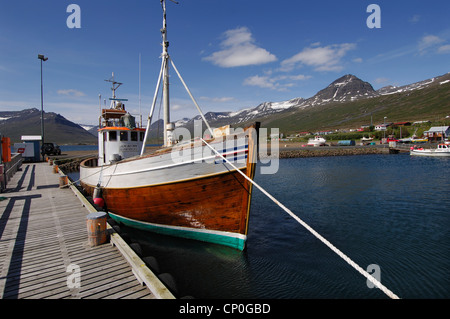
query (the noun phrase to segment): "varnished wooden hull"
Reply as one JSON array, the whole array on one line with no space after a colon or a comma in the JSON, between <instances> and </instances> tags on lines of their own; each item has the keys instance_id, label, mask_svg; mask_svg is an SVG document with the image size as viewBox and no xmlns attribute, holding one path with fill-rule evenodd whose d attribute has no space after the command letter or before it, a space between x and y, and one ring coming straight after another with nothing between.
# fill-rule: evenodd
<instances>
[{"instance_id":1,"label":"varnished wooden hull","mask_svg":"<svg viewBox=\"0 0 450 319\"><path fill-rule=\"evenodd\" d=\"M179 166L164 167L165 173L160 175L156 170L148 172L148 180L152 180L152 173L156 182L134 187L108 187L107 182L102 188L102 196L106 204L108 212L113 219L129 226L160 233L211 242L229 246L239 249L244 249L247 236L247 232L251 199L252 185L238 172L225 163L216 161L212 163L192 163ZM236 164L243 173L253 179L256 162L256 141L250 138L245 150L241 150L239 154L246 154L246 161ZM81 185L89 194L93 193L95 183L82 178ZM191 171L192 177L179 179L175 178L179 173L172 174L173 170ZM88 176L96 167L89 167L89 162L85 160L80 169L85 171L81 176ZM166 176L166 181L162 183L159 176ZM206 174L199 174L202 170Z\"/></svg>"}]
</instances>

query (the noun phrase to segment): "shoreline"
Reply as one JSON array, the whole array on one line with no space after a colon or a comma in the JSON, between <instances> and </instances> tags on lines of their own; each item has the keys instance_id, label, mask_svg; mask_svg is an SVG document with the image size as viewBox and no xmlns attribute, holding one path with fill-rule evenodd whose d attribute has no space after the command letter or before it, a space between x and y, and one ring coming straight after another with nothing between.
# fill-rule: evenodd
<instances>
[{"instance_id":1,"label":"shoreline","mask_svg":"<svg viewBox=\"0 0 450 319\"><path fill-rule=\"evenodd\" d=\"M271 154L270 149L266 151L268 149L261 149L260 156L262 158L272 158L278 155L278 158L297 158L320 157L367 155L386 154L390 154L389 146L385 145L355 146L332 146L310 147L303 147L300 145L295 145L290 144L280 147L277 154Z\"/></svg>"},{"instance_id":2,"label":"shoreline","mask_svg":"<svg viewBox=\"0 0 450 319\"><path fill-rule=\"evenodd\" d=\"M313 157L324 156L334 156L357 155L382 154L390 154L388 145L370 145L364 146L360 145L352 146L324 146L316 147L308 146L304 147L299 142L294 144L285 144L284 146L280 146L278 150L279 158ZM57 158L61 159L82 157L91 155L96 157L96 151L76 150L78 151L65 151L61 156L48 156L51 158ZM270 150L270 144L268 148L262 147L260 149L260 157L272 157ZM145 150L147 152L152 148L149 148Z\"/></svg>"},{"instance_id":3,"label":"shoreline","mask_svg":"<svg viewBox=\"0 0 450 319\"><path fill-rule=\"evenodd\" d=\"M340 147L342 148L336 147L322 147L318 149L313 149L291 150L279 150L279 158L293 158L316 157L344 156L362 155L385 154L389 154L389 148L381 147L361 147L353 146L348 148Z\"/></svg>"}]
</instances>

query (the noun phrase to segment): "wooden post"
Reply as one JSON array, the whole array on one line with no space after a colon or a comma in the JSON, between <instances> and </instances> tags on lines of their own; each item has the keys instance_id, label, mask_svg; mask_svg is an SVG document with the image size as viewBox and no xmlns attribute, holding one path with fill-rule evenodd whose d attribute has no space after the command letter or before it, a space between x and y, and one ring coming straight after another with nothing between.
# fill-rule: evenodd
<instances>
[{"instance_id":1,"label":"wooden post","mask_svg":"<svg viewBox=\"0 0 450 319\"><path fill-rule=\"evenodd\" d=\"M89 245L92 247L100 245L107 241L107 214L104 212L94 212L87 215L87 223L88 237Z\"/></svg>"},{"instance_id":2,"label":"wooden post","mask_svg":"<svg viewBox=\"0 0 450 319\"><path fill-rule=\"evenodd\" d=\"M66 175L61 175L59 178L59 187L62 188L63 188L68 185L68 176Z\"/></svg>"}]
</instances>

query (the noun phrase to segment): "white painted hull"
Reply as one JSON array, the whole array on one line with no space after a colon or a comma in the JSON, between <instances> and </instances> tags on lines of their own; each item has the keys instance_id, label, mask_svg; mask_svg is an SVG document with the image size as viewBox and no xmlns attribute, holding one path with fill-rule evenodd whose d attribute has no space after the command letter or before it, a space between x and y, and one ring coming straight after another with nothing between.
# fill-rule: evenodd
<instances>
[{"instance_id":1,"label":"white painted hull","mask_svg":"<svg viewBox=\"0 0 450 319\"><path fill-rule=\"evenodd\" d=\"M175 147L172 152L167 152L160 155L156 154L139 158L132 158L113 164L109 165L89 167L83 166L80 167L80 178L84 184L95 186L99 183L102 188L118 188L122 189L157 185L171 183L193 179L201 177L211 176L227 172L233 169L218 156L211 151L207 146L204 145L193 149L188 147L184 150ZM246 168L247 163L248 141L246 138L246 144L237 146L235 151L234 147L227 148L223 154L236 166L240 169ZM213 143L212 146L222 153L223 149L222 143Z\"/></svg>"},{"instance_id":2,"label":"white painted hull","mask_svg":"<svg viewBox=\"0 0 450 319\"><path fill-rule=\"evenodd\" d=\"M411 150L410 153L410 155L417 156L423 156L442 157L450 157L450 152L448 151L429 150Z\"/></svg>"},{"instance_id":3,"label":"white painted hull","mask_svg":"<svg viewBox=\"0 0 450 319\"><path fill-rule=\"evenodd\" d=\"M308 142L307 146L315 146L313 147L323 146L325 145L326 141L324 138L320 137L316 137L312 139L309 139Z\"/></svg>"}]
</instances>

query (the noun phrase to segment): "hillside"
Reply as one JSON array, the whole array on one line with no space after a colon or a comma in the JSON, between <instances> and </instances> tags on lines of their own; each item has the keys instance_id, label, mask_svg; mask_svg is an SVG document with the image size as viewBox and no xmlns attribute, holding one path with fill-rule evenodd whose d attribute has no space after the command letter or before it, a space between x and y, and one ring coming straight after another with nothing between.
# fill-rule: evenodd
<instances>
[{"instance_id":1,"label":"hillside","mask_svg":"<svg viewBox=\"0 0 450 319\"><path fill-rule=\"evenodd\" d=\"M450 73L436 80L425 82L429 84L407 86L400 88L390 88L389 92L382 88L370 97L342 102L332 102L301 109L292 109L273 117L261 119L264 127L279 127L281 131L288 133L303 131L313 131L325 129L334 129L357 128L362 125L381 124L386 116L386 122L417 121L428 120L434 122L443 121L450 113L450 77Z\"/></svg>"},{"instance_id":2,"label":"hillside","mask_svg":"<svg viewBox=\"0 0 450 319\"><path fill-rule=\"evenodd\" d=\"M204 116L209 120L211 125L216 127L227 124L232 124L236 126L245 126L259 120L263 127L277 127L281 132L288 133L334 129L356 128L365 125L382 123L385 116L389 122L428 120L433 121L440 121L450 114L450 73L401 87L385 87L375 91L370 83L365 82L353 75L346 75L336 80L309 99L297 98L282 102L265 102L256 107L234 112L208 113ZM184 121L183 125L189 127L194 119L200 120L200 115L189 121Z\"/></svg>"},{"instance_id":3,"label":"hillside","mask_svg":"<svg viewBox=\"0 0 450 319\"><path fill-rule=\"evenodd\" d=\"M78 125L70 121L58 114L50 112L44 112L44 134L46 142L53 142L59 144L96 144L97 138ZM7 136L11 138L11 143L20 142L23 135L41 135L41 112L35 108L18 111L8 111L0 112L0 131L2 135Z\"/></svg>"},{"instance_id":4,"label":"hillside","mask_svg":"<svg viewBox=\"0 0 450 319\"><path fill-rule=\"evenodd\" d=\"M450 115L450 73L400 87L387 86L375 91L370 83L364 81L353 75L349 74L343 76L334 81L311 97L306 99L300 97L280 102L264 102L255 107L245 109L235 112L207 112L205 117L213 128L229 124L235 127L244 127L257 121L261 121L262 127L279 128L281 133L290 134L305 131L312 131L357 128L362 125L381 124L386 116L386 122L419 121L427 120L449 125L450 119L445 117ZM44 113L45 141L61 144L97 144L96 132L97 127L83 127L68 120L56 113ZM40 135L40 111L34 108L21 111L0 112L0 131L3 135L11 137L13 143L20 141L22 135ZM149 135L149 141L154 141L162 136L162 120L153 122ZM194 120L201 120L200 114L192 119L181 119L174 124L178 127L185 127L193 131Z\"/></svg>"}]
</instances>

